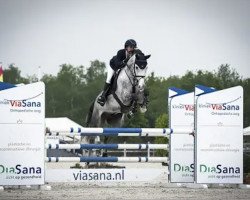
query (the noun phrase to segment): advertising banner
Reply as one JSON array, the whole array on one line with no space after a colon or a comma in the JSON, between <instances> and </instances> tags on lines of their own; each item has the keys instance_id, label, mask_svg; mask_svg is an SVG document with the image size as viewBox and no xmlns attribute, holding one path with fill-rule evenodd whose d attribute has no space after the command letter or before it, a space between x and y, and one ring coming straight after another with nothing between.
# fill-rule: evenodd
<instances>
[{"instance_id":1,"label":"advertising banner","mask_svg":"<svg viewBox=\"0 0 250 200\"><path fill-rule=\"evenodd\" d=\"M196 122L195 145L196 154L195 163L196 172L195 177L197 183L242 183L243 179L243 88L240 86L235 87L218 91L206 93L200 95L196 95Z\"/></svg>"},{"instance_id":2,"label":"advertising banner","mask_svg":"<svg viewBox=\"0 0 250 200\"><path fill-rule=\"evenodd\" d=\"M189 133L183 134L174 133L170 135L170 182L175 183L190 183L194 182L194 139L193 135ZM173 130L177 129L181 129L194 130L194 93L192 92L190 93L186 91L175 88L169 88L169 127L173 129Z\"/></svg>"},{"instance_id":3,"label":"advertising banner","mask_svg":"<svg viewBox=\"0 0 250 200\"><path fill-rule=\"evenodd\" d=\"M44 83L39 82L37 83L29 84L0 91L0 146L0 185L25 185L44 184L44 141L45 125L44 121L45 113L45 88Z\"/></svg>"},{"instance_id":4,"label":"advertising banner","mask_svg":"<svg viewBox=\"0 0 250 200\"><path fill-rule=\"evenodd\" d=\"M119 168L115 169L47 169L46 172L46 179L45 177L46 182L111 182L142 181L158 181L163 178L162 177L166 176L168 172L167 168L165 169L152 169L154 168L148 169L136 169L130 168L132 169L122 168Z\"/></svg>"}]
</instances>

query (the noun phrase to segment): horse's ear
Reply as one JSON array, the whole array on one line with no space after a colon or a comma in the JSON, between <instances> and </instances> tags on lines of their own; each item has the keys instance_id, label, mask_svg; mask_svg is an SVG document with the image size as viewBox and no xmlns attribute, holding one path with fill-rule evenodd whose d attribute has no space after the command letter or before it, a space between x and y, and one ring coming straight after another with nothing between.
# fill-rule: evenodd
<instances>
[{"instance_id":1,"label":"horse's ear","mask_svg":"<svg viewBox=\"0 0 250 200\"><path fill-rule=\"evenodd\" d=\"M147 55L146 54L145 59L147 59L151 57L151 55Z\"/></svg>"}]
</instances>

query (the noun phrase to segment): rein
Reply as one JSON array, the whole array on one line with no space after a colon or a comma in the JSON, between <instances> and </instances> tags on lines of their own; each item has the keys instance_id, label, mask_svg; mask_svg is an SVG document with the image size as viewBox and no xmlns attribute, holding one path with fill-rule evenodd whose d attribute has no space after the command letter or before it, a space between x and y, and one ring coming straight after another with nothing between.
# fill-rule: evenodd
<instances>
[{"instance_id":1,"label":"rein","mask_svg":"<svg viewBox=\"0 0 250 200\"><path fill-rule=\"evenodd\" d=\"M134 89L135 90L134 86L135 88L138 84L140 80L141 79L143 78L146 76L139 76L136 74L135 67L136 69L135 64L134 62L133 67L133 72L131 68L130 70L130 68L126 63L126 65L133 77L133 81L131 81L131 79L128 74L125 68L125 72L133 88L133 91ZM134 93L136 91L132 92ZM140 79L136 79L139 78L140 78Z\"/></svg>"},{"instance_id":2,"label":"rein","mask_svg":"<svg viewBox=\"0 0 250 200\"><path fill-rule=\"evenodd\" d=\"M142 78L146 77L144 76L139 76L136 74L135 67L135 62L133 65L133 69L131 69L126 63L126 66L130 72L132 76L132 79L129 75L126 69L124 69L125 72L132 86L132 99L129 106L125 105L124 105L116 94L114 90L112 93L113 97L114 97L120 106L122 112L131 111L132 109L132 112L136 112L137 103L137 99L135 94L136 90L136 86L138 85L139 81ZM139 79L136 78L141 78Z\"/></svg>"}]
</instances>

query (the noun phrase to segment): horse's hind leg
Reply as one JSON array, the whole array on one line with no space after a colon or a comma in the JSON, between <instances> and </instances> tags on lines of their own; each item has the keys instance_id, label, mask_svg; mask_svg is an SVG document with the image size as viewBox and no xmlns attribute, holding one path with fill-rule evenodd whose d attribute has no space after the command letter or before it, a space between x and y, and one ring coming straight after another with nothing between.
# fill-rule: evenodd
<instances>
[{"instance_id":1,"label":"horse's hind leg","mask_svg":"<svg viewBox=\"0 0 250 200\"><path fill-rule=\"evenodd\" d=\"M103 157L107 157L108 156L107 151L107 149L103 149L102 156ZM103 144L107 144L108 140L108 136L104 136Z\"/></svg>"},{"instance_id":2,"label":"horse's hind leg","mask_svg":"<svg viewBox=\"0 0 250 200\"><path fill-rule=\"evenodd\" d=\"M96 103L92 104L90 109L92 109L90 115L88 116L87 123L88 127L99 127L101 123L101 120L99 116L100 116L100 112L98 108L96 108ZM100 137L98 136L81 136L81 143L83 142L89 144L94 144L95 142L96 137ZM93 154L93 150L89 149L91 150L82 150L82 154L86 156L92 156Z\"/></svg>"},{"instance_id":3,"label":"horse's hind leg","mask_svg":"<svg viewBox=\"0 0 250 200\"><path fill-rule=\"evenodd\" d=\"M124 119L124 115L121 113L117 114L112 115L112 117L107 120L107 123L111 125L113 127L121 127L123 125ZM108 142L109 137L108 136L104 136L104 144L107 144ZM103 157L107 157L108 153L107 154L107 150L106 148L103 152Z\"/></svg>"}]
</instances>

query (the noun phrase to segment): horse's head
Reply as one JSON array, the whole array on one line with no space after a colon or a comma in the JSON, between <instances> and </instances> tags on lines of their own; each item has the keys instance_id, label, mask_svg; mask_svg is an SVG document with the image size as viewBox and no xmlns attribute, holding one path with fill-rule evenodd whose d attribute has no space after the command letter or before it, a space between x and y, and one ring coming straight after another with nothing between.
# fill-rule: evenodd
<instances>
[{"instance_id":1,"label":"horse's head","mask_svg":"<svg viewBox=\"0 0 250 200\"><path fill-rule=\"evenodd\" d=\"M127 64L128 67L131 72L132 78L133 78L133 82L137 88L140 90L138 91L143 91L145 86L145 82L144 78L145 78L148 66L147 65L147 59L152 55L146 55L146 56L142 53L138 54L134 54L129 60Z\"/></svg>"}]
</instances>

